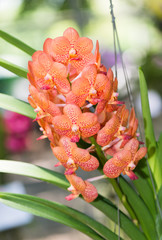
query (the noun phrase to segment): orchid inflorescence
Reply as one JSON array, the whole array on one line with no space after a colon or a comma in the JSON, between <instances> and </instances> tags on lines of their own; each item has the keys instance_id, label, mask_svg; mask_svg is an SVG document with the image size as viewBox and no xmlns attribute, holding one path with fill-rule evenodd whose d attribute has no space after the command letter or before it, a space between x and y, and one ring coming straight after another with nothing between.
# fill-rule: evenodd
<instances>
[{"instance_id":1,"label":"orchid inflorescence","mask_svg":"<svg viewBox=\"0 0 162 240\"><path fill-rule=\"evenodd\" d=\"M36 51L32 57L32 61L29 61L28 67L29 71L28 76L30 83L29 89L30 93L28 100L34 110L37 114L35 121L37 121L43 134L39 139L49 138L52 150L59 161L55 166L65 166L65 176L71 185L68 189L72 193L65 199L70 200L76 198L80 193L87 202L91 202L97 198L98 194L96 189L90 181L84 180L76 175L76 171L79 167L85 171L91 171L96 170L99 166L99 160L90 152L95 151L95 146L92 145L86 149L79 148L77 144L81 139L90 144L90 137L93 137L102 150L106 158L109 155L113 157L105 163L103 169L104 174L109 178L116 178L122 173L127 175L133 180L138 178L133 172L139 160L143 158L147 151L145 147L139 148L138 133L137 134L138 122L133 107L130 114L124 103L118 100L118 82L110 68L107 70L105 66L101 64L101 56L99 52L99 44L97 40L95 52L96 53L92 54L93 44L91 39L84 37L80 37L77 31L73 28L69 28L64 31L63 36L53 39L47 38L43 47L43 51Z\"/></svg>"}]
</instances>

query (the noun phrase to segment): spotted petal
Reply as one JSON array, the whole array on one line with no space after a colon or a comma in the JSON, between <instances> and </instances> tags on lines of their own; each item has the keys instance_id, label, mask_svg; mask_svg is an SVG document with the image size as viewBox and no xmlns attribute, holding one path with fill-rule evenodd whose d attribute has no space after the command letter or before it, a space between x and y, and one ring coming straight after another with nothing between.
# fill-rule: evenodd
<instances>
[{"instance_id":1,"label":"spotted petal","mask_svg":"<svg viewBox=\"0 0 162 240\"><path fill-rule=\"evenodd\" d=\"M87 54L91 52L93 48L93 43L91 39L84 37L80 37L77 42L76 41L75 47L79 55L83 55L84 57L84 54Z\"/></svg>"},{"instance_id":2,"label":"spotted petal","mask_svg":"<svg viewBox=\"0 0 162 240\"><path fill-rule=\"evenodd\" d=\"M142 159L146 154L147 152L147 148L145 147L141 147L137 152L135 155L134 160L134 164L137 165L138 161Z\"/></svg>"},{"instance_id":3,"label":"spotted petal","mask_svg":"<svg viewBox=\"0 0 162 240\"><path fill-rule=\"evenodd\" d=\"M54 126L54 128L56 132L57 133L62 136L66 136L70 137L71 135L71 129L72 125L71 122L67 116L63 115L61 116L57 116L53 118L53 122L52 122Z\"/></svg>"},{"instance_id":4,"label":"spotted petal","mask_svg":"<svg viewBox=\"0 0 162 240\"><path fill-rule=\"evenodd\" d=\"M71 120L72 124L76 124L79 117L82 113L80 109L77 105L72 104L68 104L64 107L63 112L70 120Z\"/></svg>"},{"instance_id":5,"label":"spotted petal","mask_svg":"<svg viewBox=\"0 0 162 240\"><path fill-rule=\"evenodd\" d=\"M66 177L70 183L74 188L75 189L77 189L75 190L81 192L79 193L83 192L86 186L86 185L82 178L79 177L74 174L70 175L66 176Z\"/></svg>"},{"instance_id":6,"label":"spotted petal","mask_svg":"<svg viewBox=\"0 0 162 240\"><path fill-rule=\"evenodd\" d=\"M70 84L67 78L67 72L66 68L63 64L55 62L54 62L50 71L50 73L53 78L55 84L59 92L64 93L62 94L67 94L70 90Z\"/></svg>"},{"instance_id":7,"label":"spotted petal","mask_svg":"<svg viewBox=\"0 0 162 240\"><path fill-rule=\"evenodd\" d=\"M66 103L69 104L74 104L80 106L78 107L82 107L85 103L85 95L79 96L81 95L75 95L71 90L66 96Z\"/></svg>"},{"instance_id":8,"label":"spotted petal","mask_svg":"<svg viewBox=\"0 0 162 240\"><path fill-rule=\"evenodd\" d=\"M69 41L71 46L74 47L74 45L78 39L79 38L79 34L78 33L74 28L70 27L68 28L64 31L63 36L67 38Z\"/></svg>"},{"instance_id":9,"label":"spotted petal","mask_svg":"<svg viewBox=\"0 0 162 240\"><path fill-rule=\"evenodd\" d=\"M87 113L83 113L80 117L78 121L79 128L81 132L83 138L84 136L84 138L89 137L94 135L99 131L100 127L100 123L99 125L97 117L96 115L92 113L86 112Z\"/></svg>"},{"instance_id":10,"label":"spotted petal","mask_svg":"<svg viewBox=\"0 0 162 240\"><path fill-rule=\"evenodd\" d=\"M124 147L124 149L130 152L131 152L132 158L133 159L138 149L139 145L139 141L137 139L133 138L129 141L128 142Z\"/></svg>"},{"instance_id":11,"label":"spotted petal","mask_svg":"<svg viewBox=\"0 0 162 240\"><path fill-rule=\"evenodd\" d=\"M117 167L115 164L114 166L113 159L112 157L111 159L107 161L103 168L103 171L106 176L110 178L116 178L120 175L123 170L123 167Z\"/></svg>"},{"instance_id":12,"label":"spotted petal","mask_svg":"<svg viewBox=\"0 0 162 240\"><path fill-rule=\"evenodd\" d=\"M63 63L66 63L69 57L69 52L71 48L70 43L68 39L66 37L62 36L63 37L58 37L54 39L53 38L52 45L52 50L54 54L53 56L54 56L55 61Z\"/></svg>"},{"instance_id":13,"label":"spotted petal","mask_svg":"<svg viewBox=\"0 0 162 240\"><path fill-rule=\"evenodd\" d=\"M122 167L125 168L131 161L131 155L130 151L123 149L124 150L117 152L118 153L114 154L113 159L113 164L118 167Z\"/></svg>"},{"instance_id":14,"label":"spotted petal","mask_svg":"<svg viewBox=\"0 0 162 240\"><path fill-rule=\"evenodd\" d=\"M76 144L71 142L70 139L71 138L66 137L62 137L59 142L59 145L64 148L65 151L68 156L68 157L72 157L73 153L73 149L77 148L77 145Z\"/></svg>"},{"instance_id":15,"label":"spotted petal","mask_svg":"<svg viewBox=\"0 0 162 240\"><path fill-rule=\"evenodd\" d=\"M99 161L95 157L91 155L90 159L88 161L80 162L80 164L79 165L82 170L87 171L91 171L96 170L99 166Z\"/></svg>"},{"instance_id":16,"label":"spotted petal","mask_svg":"<svg viewBox=\"0 0 162 240\"><path fill-rule=\"evenodd\" d=\"M90 202L94 201L98 196L98 194L97 190L90 182L86 181L85 182L86 186L83 192L82 193L83 197L85 201Z\"/></svg>"},{"instance_id":17,"label":"spotted petal","mask_svg":"<svg viewBox=\"0 0 162 240\"><path fill-rule=\"evenodd\" d=\"M97 71L96 66L95 64L91 64L87 66L83 69L82 74L82 76L88 80L90 85L91 85L91 86L95 84L96 79L97 75Z\"/></svg>"},{"instance_id":18,"label":"spotted petal","mask_svg":"<svg viewBox=\"0 0 162 240\"><path fill-rule=\"evenodd\" d=\"M90 158L91 156L87 150L79 148L75 147L77 148L74 148L72 152L73 158L75 162L76 163L80 165L82 163L87 162Z\"/></svg>"},{"instance_id":19,"label":"spotted petal","mask_svg":"<svg viewBox=\"0 0 162 240\"><path fill-rule=\"evenodd\" d=\"M84 98L85 100L87 96L88 96L90 88L91 87L89 82L88 79L81 77L82 78L78 78L72 85L72 92L77 96L85 97Z\"/></svg>"},{"instance_id":20,"label":"spotted petal","mask_svg":"<svg viewBox=\"0 0 162 240\"><path fill-rule=\"evenodd\" d=\"M120 124L119 119L116 115L112 115L114 116L106 123L105 127L102 128L98 133L97 138L97 142L99 145L104 146L108 144L112 139L113 141L114 136L117 132L119 128Z\"/></svg>"},{"instance_id":21,"label":"spotted petal","mask_svg":"<svg viewBox=\"0 0 162 240\"><path fill-rule=\"evenodd\" d=\"M59 147L53 147L52 149L53 153L58 160L62 163L65 164L67 162L68 158L68 157L64 149L65 148Z\"/></svg>"}]
</instances>

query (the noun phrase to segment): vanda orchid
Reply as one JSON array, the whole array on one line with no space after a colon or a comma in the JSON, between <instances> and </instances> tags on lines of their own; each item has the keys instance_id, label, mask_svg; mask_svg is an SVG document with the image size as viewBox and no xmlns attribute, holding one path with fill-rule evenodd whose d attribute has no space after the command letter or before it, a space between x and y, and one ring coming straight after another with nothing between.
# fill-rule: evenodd
<instances>
[{"instance_id":1,"label":"vanda orchid","mask_svg":"<svg viewBox=\"0 0 162 240\"><path fill-rule=\"evenodd\" d=\"M162 198L161 186L162 182L162 174L154 167L159 164L160 149L159 151L160 141L156 144L152 129L147 93L144 76L140 70L140 81L143 110L145 121L146 147L142 146L143 142L139 140L138 123L134 108L127 109L125 103L120 100L118 90L118 81L111 68L107 69L102 63L101 55L99 51L99 42L97 41L93 52L93 43L91 39L84 37L80 37L78 32L74 28L70 27L64 31L63 36L45 40L43 51L36 51L23 43L20 48L32 56L32 60L28 61L28 71L24 70L13 64L11 65L5 61L1 61L0 65L21 76L26 77L30 82L28 100L30 105L3 94L0 95L1 102L12 102L11 106L0 103L1 107L17 112L32 118L39 123L41 134L37 140L49 139L52 151L58 162L55 167L64 167L64 174L56 172L52 169L47 169L27 163L21 163L14 161L0 160L0 172L19 174L38 179L51 183L71 192L64 198L69 201L80 197L103 213L119 226L128 237L133 240L156 240L162 237L160 228L161 220L161 207L158 200ZM74 228L97 240L116 240L122 238L103 224L81 212L61 204L28 195L5 193L0 193L0 201L3 203L64 224ZM119 210L110 200L98 193L99 189L93 182L98 180L102 181L102 177L108 180L112 185L128 214ZM82 179L77 172L78 168L88 172L99 169L98 174L95 178ZM1 34L4 39L8 38L15 45L15 38L2 31ZM149 164L145 158L146 153L153 163ZM160 191L158 197L156 191Z\"/></svg>"},{"instance_id":2,"label":"vanda orchid","mask_svg":"<svg viewBox=\"0 0 162 240\"><path fill-rule=\"evenodd\" d=\"M63 36L52 39L47 39L44 44L44 50L35 52L32 58L28 65L28 79L30 82L30 92L29 101L37 113L36 121L37 120L44 134L51 142L52 149L54 154L65 168L65 175L74 175L79 166L86 171L90 171L94 170L99 166L97 159L92 156L90 161L89 147L88 150L78 149L76 144L81 139L89 143L92 136L103 149L105 156L110 148L115 148L114 152L111 151L112 158L106 162L103 169L105 175L111 178L116 178L122 173L127 175L133 180L137 178L132 171L140 160L146 155L146 147L139 148L138 134L136 133L138 125L131 124L135 117L135 113L133 108L134 117L129 117L128 110L124 104L118 100L117 85L117 79L113 78L113 73L111 69L106 69L98 59L100 59L99 46L97 41L95 54L92 53L93 44L89 38L81 37L75 29L70 27L64 31ZM77 177L68 176L67 179L73 179L72 184L73 189L77 189ZM49 132L54 135L57 135L57 139L49 137ZM131 127L133 133L128 135ZM103 106L102 112L97 110ZM105 114L101 122L101 114ZM92 186L92 194L96 189ZM116 148L117 143L121 143ZM113 104L114 107L108 107ZM127 123L129 118L129 125ZM126 144L123 143L127 140Z\"/></svg>"}]
</instances>

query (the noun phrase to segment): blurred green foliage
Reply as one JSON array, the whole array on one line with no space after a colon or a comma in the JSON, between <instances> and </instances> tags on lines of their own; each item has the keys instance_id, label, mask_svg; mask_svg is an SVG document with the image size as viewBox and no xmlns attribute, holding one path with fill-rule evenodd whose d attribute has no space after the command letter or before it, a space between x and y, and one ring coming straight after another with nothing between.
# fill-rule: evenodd
<instances>
[{"instance_id":1,"label":"blurred green foliage","mask_svg":"<svg viewBox=\"0 0 162 240\"><path fill-rule=\"evenodd\" d=\"M90 8L90 4L88 0L54 0L55 1L51 0L24 0L21 7L20 15L23 14L28 11L34 11L35 9L40 7L40 5L48 5L50 7L55 8L53 9L61 11L68 10L75 10L80 11L80 9L88 9Z\"/></svg>"},{"instance_id":2,"label":"blurred green foliage","mask_svg":"<svg viewBox=\"0 0 162 240\"><path fill-rule=\"evenodd\" d=\"M50 0L28 0L24 0L21 6L21 9L18 17L21 18L22 16L30 11L34 11L39 8L45 6L43 7L48 6L48 7L53 9L53 11L57 11L63 14L64 14L65 11L70 11L71 13L71 18L77 23L81 30L82 30L85 24L86 24L90 17L90 15L85 15L83 14L83 10L89 10L90 12L90 2L87 0L54 0L56 1Z\"/></svg>"},{"instance_id":3,"label":"blurred green foliage","mask_svg":"<svg viewBox=\"0 0 162 240\"><path fill-rule=\"evenodd\" d=\"M148 53L144 59L143 58L144 64L142 66L142 70L143 70L145 77L147 81L148 87L149 89L153 89L157 91L162 97L162 53L158 55L155 55L151 53Z\"/></svg>"}]
</instances>

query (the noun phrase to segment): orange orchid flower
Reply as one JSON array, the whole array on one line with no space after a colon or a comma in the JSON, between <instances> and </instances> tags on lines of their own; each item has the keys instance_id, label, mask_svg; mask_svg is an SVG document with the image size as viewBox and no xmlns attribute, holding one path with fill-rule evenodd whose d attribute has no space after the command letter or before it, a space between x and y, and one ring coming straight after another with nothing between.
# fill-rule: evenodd
<instances>
[{"instance_id":1,"label":"orange orchid flower","mask_svg":"<svg viewBox=\"0 0 162 240\"><path fill-rule=\"evenodd\" d=\"M95 59L93 54L92 53L93 45L92 41L88 38L84 37L79 37L78 33L74 28L70 27L64 31L63 36L55 38L56 39L47 39L44 44L44 48L43 46L44 51L53 57L54 61L64 64L70 68L72 66L72 70L74 70L73 68L75 68L79 73L83 68L85 66L91 62L95 62Z\"/></svg>"},{"instance_id":2,"label":"orange orchid flower","mask_svg":"<svg viewBox=\"0 0 162 240\"><path fill-rule=\"evenodd\" d=\"M145 156L147 149L143 147L139 149L138 133L137 132L138 122L133 107L129 117L129 112L123 102L118 100L118 80L115 78L111 69L107 70L105 66L101 64L101 55L99 51L99 44L97 40L96 45L95 54L92 54L93 42L88 38L79 36L78 32L74 28L69 28L64 31L63 36L52 39L48 38L44 44L43 51L37 51L33 54L32 59L28 64L28 79L30 83L29 89L30 93L28 98L29 102L37 114L35 121L37 121L43 134L37 140L48 138L50 142L52 151L59 161L55 166L65 166L65 175L71 185L68 189L72 193L65 199L70 200L76 198L80 193L87 202L91 202L97 198L98 194L96 188L90 183L90 179L86 181L74 174L79 167L85 171L91 171L99 168L99 160L89 153L96 150L93 145L87 149L79 148L76 143L82 138L83 141L90 143L89 137L94 136L97 142L102 148L105 155L108 154L114 156L106 162L103 169L104 173L107 177L114 178L118 177L121 173L126 174L133 180L138 177L132 172L141 158Z\"/></svg>"},{"instance_id":3,"label":"orange orchid flower","mask_svg":"<svg viewBox=\"0 0 162 240\"><path fill-rule=\"evenodd\" d=\"M97 39L96 43L95 54L95 58L96 62L95 63L97 68L97 72L100 73L106 74L107 72L107 71L106 67L102 64L101 63L101 55L99 51L99 43Z\"/></svg>"},{"instance_id":4,"label":"orange orchid flower","mask_svg":"<svg viewBox=\"0 0 162 240\"><path fill-rule=\"evenodd\" d=\"M54 131L54 128L52 124L52 117L47 114L49 113L46 113L41 109L38 106L34 100L30 95L28 98L28 100L30 104L38 113L36 118L37 121L40 126L40 129L43 133L43 135L36 139L38 140L45 139L43 138L48 138L51 142L54 145L58 145L58 142L60 138L58 134ZM38 108L39 108L39 112L38 112ZM57 113L60 114L60 112Z\"/></svg>"},{"instance_id":5,"label":"orange orchid flower","mask_svg":"<svg viewBox=\"0 0 162 240\"><path fill-rule=\"evenodd\" d=\"M78 197L81 194L83 197L85 201L90 202L94 201L98 196L97 190L96 189L90 182L86 181L85 181L79 177L74 174L70 175L66 175L66 177L70 183L72 185L67 189L73 193L71 194L65 198L65 199L69 201L74 199Z\"/></svg>"},{"instance_id":6,"label":"orange orchid flower","mask_svg":"<svg viewBox=\"0 0 162 240\"><path fill-rule=\"evenodd\" d=\"M98 132L97 137L97 143L101 146L103 146L107 148L109 147L110 142L117 138L118 138L119 141L122 134L124 130L125 132L126 126L125 128L127 121L127 116L128 118L127 111L128 111L125 107L125 105L119 107L116 113L114 113L110 119L100 131ZM107 145L109 146L106 146Z\"/></svg>"},{"instance_id":7,"label":"orange orchid flower","mask_svg":"<svg viewBox=\"0 0 162 240\"><path fill-rule=\"evenodd\" d=\"M35 112L38 112L42 110L44 115L46 115L46 112L48 116L49 114L54 117L55 116L60 115L62 114L59 108L56 104L49 100L49 96L48 95L38 91L34 86L30 85L29 87L29 91L35 103L36 108L35 106L34 109L35 107Z\"/></svg>"},{"instance_id":8,"label":"orange orchid flower","mask_svg":"<svg viewBox=\"0 0 162 240\"><path fill-rule=\"evenodd\" d=\"M58 142L60 138L59 138L58 134L55 133L54 129L50 123L48 123L48 121L43 120L45 119L40 119L39 121L38 119L38 124L41 126L40 129L41 130L43 134L39 137L38 136L37 140L41 140L47 138L48 138L53 146L56 145L58 145Z\"/></svg>"},{"instance_id":9,"label":"orange orchid flower","mask_svg":"<svg viewBox=\"0 0 162 240\"><path fill-rule=\"evenodd\" d=\"M127 128L118 136L117 140L111 143L109 148L106 149L105 153L112 156L117 152L121 150L129 140L133 138L138 138L136 137L140 135L137 133L136 133L138 126L138 119L136 118L134 108L132 108L131 111L129 119L129 123L128 127L126 127L128 119L129 113L130 112L126 109L124 114L125 120L125 125L123 121L122 126L124 126ZM143 142L140 142L140 144L143 144ZM119 139L120 137L120 141Z\"/></svg>"},{"instance_id":10,"label":"orange orchid flower","mask_svg":"<svg viewBox=\"0 0 162 240\"><path fill-rule=\"evenodd\" d=\"M66 103L69 104L74 104L80 107L84 106L86 102L85 101L85 95L84 94L82 95L75 95L71 90L66 96Z\"/></svg>"},{"instance_id":11,"label":"orange orchid flower","mask_svg":"<svg viewBox=\"0 0 162 240\"><path fill-rule=\"evenodd\" d=\"M83 104L86 100L88 101L93 105L97 104L99 102L103 99L103 95L105 91L105 89L108 79L106 75L102 73L97 73L96 65L94 64L90 64L83 69L81 77L80 77L72 83L72 93L78 97L82 97L80 98L85 100L83 100Z\"/></svg>"},{"instance_id":12,"label":"orange orchid flower","mask_svg":"<svg viewBox=\"0 0 162 240\"><path fill-rule=\"evenodd\" d=\"M69 137L61 137L60 141L59 142L59 146L55 147L52 147L52 150L57 159L60 161L61 165L63 165L66 169L65 174L68 175L74 173L78 168L79 167L85 171L92 171L97 169L99 165L99 163L97 159L89 154L88 150L82 149L77 147L76 143L71 142Z\"/></svg>"},{"instance_id":13,"label":"orange orchid flower","mask_svg":"<svg viewBox=\"0 0 162 240\"><path fill-rule=\"evenodd\" d=\"M122 140L115 142L114 140L114 144L110 144L110 148L106 149L105 153L110 155L112 156L117 152L121 150L129 140L133 138L137 138L139 135L140 134L136 132L138 127L138 119L136 117L134 108L131 109L130 117L129 114L129 111L126 109L124 116L125 116L125 125L122 123L122 126L125 126L126 129L121 133L119 137ZM128 122L128 117L129 115L129 121L128 127L127 127L126 126L127 120ZM139 141L140 144L143 144L143 142Z\"/></svg>"},{"instance_id":14,"label":"orange orchid flower","mask_svg":"<svg viewBox=\"0 0 162 240\"><path fill-rule=\"evenodd\" d=\"M50 55L47 54L42 51L38 51L34 53L32 57L32 61L29 61L28 66L29 73L27 75L29 80L32 85L40 89L45 90L49 90L54 88L55 87L57 88L58 92L60 92L64 94L68 93L70 90L70 84L67 78L67 70L65 66L63 64L56 62L53 61Z\"/></svg>"},{"instance_id":15,"label":"orange orchid flower","mask_svg":"<svg viewBox=\"0 0 162 240\"><path fill-rule=\"evenodd\" d=\"M108 79L103 96L102 102L101 100L97 105L95 113L98 114L104 111L109 112L113 112L117 110L119 106L116 104L123 104L123 102L119 101L118 100L118 96L119 94L117 93L118 83L117 78L114 79L113 73L110 67L107 73L107 77Z\"/></svg>"},{"instance_id":16,"label":"orange orchid flower","mask_svg":"<svg viewBox=\"0 0 162 240\"><path fill-rule=\"evenodd\" d=\"M135 138L140 135L137 132L136 134L138 127L138 119L136 117L134 108L132 108L131 111L129 119L129 124L127 129L123 135L123 140L121 146L121 148L124 147L124 146L131 138ZM141 141L140 143L142 143Z\"/></svg>"},{"instance_id":17,"label":"orange orchid flower","mask_svg":"<svg viewBox=\"0 0 162 240\"><path fill-rule=\"evenodd\" d=\"M100 128L100 124L98 122L97 117L95 114L88 112L82 113L80 108L76 105L72 104L68 104L64 107L63 112L64 114L60 116L57 116L53 118L53 125L55 130L58 134L62 136L66 136L70 138L72 142L78 142L81 136L84 138L86 138L94 135L98 132Z\"/></svg>"},{"instance_id":18,"label":"orange orchid flower","mask_svg":"<svg viewBox=\"0 0 162 240\"><path fill-rule=\"evenodd\" d=\"M137 139L133 138L124 146L123 150L120 151L113 155L115 156L109 160L108 160L104 166L103 171L106 176L110 178L116 178L122 173L127 175L133 180L137 179L137 177L133 172L140 159L141 159L146 155L147 149L146 147L143 147L138 150L139 146L139 142Z\"/></svg>"}]
</instances>

